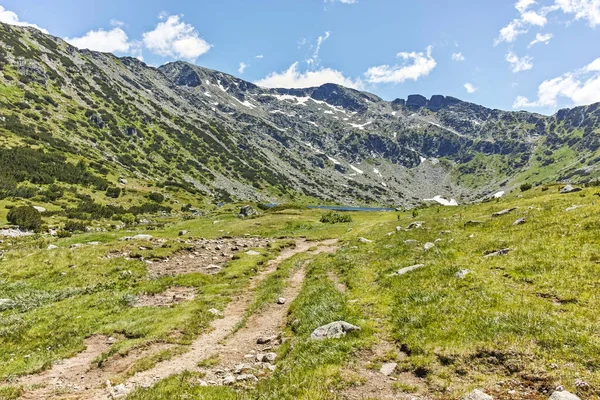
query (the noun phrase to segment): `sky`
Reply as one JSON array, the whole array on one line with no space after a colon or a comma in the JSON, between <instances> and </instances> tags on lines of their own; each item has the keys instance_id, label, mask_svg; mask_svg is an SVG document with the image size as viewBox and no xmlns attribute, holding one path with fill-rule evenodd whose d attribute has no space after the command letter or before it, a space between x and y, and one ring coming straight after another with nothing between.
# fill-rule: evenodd
<instances>
[{"instance_id":1,"label":"sky","mask_svg":"<svg viewBox=\"0 0 600 400\"><path fill-rule=\"evenodd\" d=\"M551 114L561 108L600 102L600 0L221 0L217 1L111 0L0 0L0 21L17 25L30 25L63 39L77 47L140 58L149 65L159 66L171 61L183 60L228 73L266 87L309 87L331 82L374 93L387 101L420 93L428 97L435 94L449 95L492 108L522 110Z\"/></svg>"}]
</instances>

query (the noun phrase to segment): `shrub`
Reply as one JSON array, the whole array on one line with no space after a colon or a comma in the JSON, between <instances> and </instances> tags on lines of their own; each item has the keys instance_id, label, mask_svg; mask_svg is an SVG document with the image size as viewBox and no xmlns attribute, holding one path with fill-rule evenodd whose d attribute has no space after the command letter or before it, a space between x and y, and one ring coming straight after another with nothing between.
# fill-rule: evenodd
<instances>
[{"instance_id":1,"label":"shrub","mask_svg":"<svg viewBox=\"0 0 600 400\"><path fill-rule=\"evenodd\" d=\"M155 192L153 192L149 194L148 198L153 201L158 203L162 203L164 200L165 199L163 194Z\"/></svg>"},{"instance_id":2,"label":"shrub","mask_svg":"<svg viewBox=\"0 0 600 400\"><path fill-rule=\"evenodd\" d=\"M525 183L520 186L520 190L523 192L530 190L532 188L532 184L528 183Z\"/></svg>"},{"instance_id":3,"label":"shrub","mask_svg":"<svg viewBox=\"0 0 600 400\"><path fill-rule=\"evenodd\" d=\"M62 229L60 230L58 230L57 234L58 238L67 238L72 236L72 233L66 230Z\"/></svg>"},{"instance_id":4,"label":"shrub","mask_svg":"<svg viewBox=\"0 0 600 400\"><path fill-rule=\"evenodd\" d=\"M325 223L335 224L336 223L347 223L352 222L352 220L351 216L346 214L344 215L334 212L328 212L321 217L320 222Z\"/></svg>"},{"instance_id":5,"label":"shrub","mask_svg":"<svg viewBox=\"0 0 600 400\"><path fill-rule=\"evenodd\" d=\"M42 222L41 214L34 208L30 206L20 206L22 207L17 207L10 210L7 216L7 219L11 224L18 225L20 228L30 230L38 230L41 228Z\"/></svg>"},{"instance_id":6,"label":"shrub","mask_svg":"<svg viewBox=\"0 0 600 400\"><path fill-rule=\"evenodd\" d=\"M87 230L86 224L82 222L78 221L70 221L66 222L64 230L65 230L69 232L86 232Z\"/></svg>"},{"instance_id":7,"label":"shrub","mask_svg":"<svg viewBox=\"0 0 600 400\"><path fill-rule=\"evenodd\" d=\"M134 215L130 213L128 213L121 216L121 221L127 225L131 225L135 223L136 220Z\"/></svg>"},{"instance_id":8,"label":"shrub","mask_svg":"<svg viewBox=\"0 0 600 400\"><path fill-rule=\"evenodd\" d=\"M108 197L117 199L121 194L121 188L117 187L109 187L106 191L105 195Z\"/></svg>"}]
</instances>

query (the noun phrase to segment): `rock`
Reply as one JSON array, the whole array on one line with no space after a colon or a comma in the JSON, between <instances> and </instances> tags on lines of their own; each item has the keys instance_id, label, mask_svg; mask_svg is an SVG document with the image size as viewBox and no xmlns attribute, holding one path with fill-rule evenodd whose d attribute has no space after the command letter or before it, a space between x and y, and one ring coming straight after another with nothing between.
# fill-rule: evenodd
<instances>
[{"instance_id":1,"label":"rock","mask_svg":"<svg viewBox=\"0 0 600 400\"><path fill-rule=\"evenodd\" d=\"M505 248L495 251L494 251L485 255L486 258L491 257L497 256L509 254L507 253L512 250L509 248Z\"/></svg>"},{"instance_id":2,"label":"rock","mask_svg":"<svg viewBox=\"0 0 600 400\"><path fill-rule=\"evenodd\" d=\"M244 253L251 256L257 256L262 254L258 252L253 250L250 250Z\"/></svg>"},{"instance_id":3,"label":"rock","mask_svg":"<svg viewBox=\"0 0 600 400\"><path fill-rule=\"evenodd\" d=\"M471 271L467 269L461 269L455 274L455 278L456 277L460 279L464 279Z\"/></svg>"},{"instance_id":4,"label":"rock","mask_svg":"<svg viewBox=\"0 0 600 400\"><path fill-rule=\"evenodd\" d=\"M252 366L248 364L240 364L235 367L234 372L236 374L240 374L245 371L253 370Z\"/></svg>"},{"instance_id":5,"label":"rock","mask_svg":"<svg viewBox=\"0 0 600 400\"><path fill-rule=\"evenodd\" d=\"M380 373L386 376L390 376L395 370L397 367L397 363L392 363L394 362L390 363L387 363L383 364L380 370Z\"/></svg>"},{"instance_id":6,"label":"rock","mask_svg":"<svg viewBox=\"0 0 600 400\"><path fill-rule=\"evenodd\" d=\"M6 298L2 299L0 299L0 311L4 311L8 309L13 308L16 304L16 302L14 300Z\"/></svg>"},{"instance_id":7,"label":"rock","mask_svg":"<svg viewBox=\"0 0 600 400\"><path fill-rule=\"evenodd\" d=\"M260 353L256 355L256 361L259 362L273 362L277 358L277 354L275 353L269 352L271 353Z\"/></svg>"},{"instance_id":8,"label":"rock","mask_svg":"<svg viewBox=\"0 0 600 400\"><path fill-rule=\"evenodd\" d=\"M34 209L41 213L48 211L46 209L46 208L39 206L33 206Z\"/></svg>"},{"instance_id":9,"label":"rock","mask_svg":"<svg viewBox=\"0 0 600 400\"><path fill-rule=\"evenodd\" d=\"M416 94L414 95L409 95L405 105L408 107L413 107L415 108L426 107L428 102L427 98L421 95Z\"/></svg>"},{"instance_id":10,"label":"rock","mask_svg":"<svg viewBox=\"0 0 600 400\"><path fill-rule=\"evenodd\" d=\"M252 207L248 205L241 207L238 216L238 218L244 218L249 217L254 215L258 215L258 212Z\"/></svg>"},{"instance_id":11,"label":"rock","mask_svg":"<svg viewBox=\"0 0 600 400\"><path fill-rule=\"evenodd\" d=\"M416 264L418 265L408 266L410 267L405 267L397 271L394 275L403 275L414 270L421 268L425 266L425 264Z\"/></svg>"},{"instance_id":12,"label":"rock","mask_svg":"<svg viewBox=\"0 0 600 400\"><path fill-rule=\"evenodd\" d=\"M224 385L232 385L234 382L235 384L236 379L233 375L229 375L225 377L224 376L222 383Z\"/></svg>"},{"instance_id":13,"label":"rock","mask_svg":"<svg viewBox=\"0 0 600 400\"><path fill-rule=\"evenodd\" d=\"M551 396L550 395L549 400L582 400L578 396L567 391L562 390L564 391L557 391L553 392Z\"/></svg>"},{"instance_id":14,"label":"rock","mask_svg":"<svg viewBox=\"0 0 600 400\"><path fill-rule=\"evenodd\" d=\"M469 394L463 397L462 396L462 400L493 400L493 398L480 390L476 389Z\"/></svg>"},{"instance_id":15,"label":"rock","mask_svg":"<svg viewBox=\"0 0 600 400\"><path fill-rule=\"evenodd\" d=\"M124 241L141 240L150 240L154 237L152 235L144 234L137 234L139 235L131 236L133 237L129 236L124 237L120 240Z\"/></svg>"},{"instance_id":16,"label":"rock","mask_svg":"<svg viewBox=\"0 0 600 400\"><path fill-rule=\"evenodd\" d=\"M433 248L434 246L435 248L435 244L430 242L426 242L428 243L425 243L424 247L424 251L427 251Z\"/></svg>"},{"instance_id":17,"label":"rock","mask_svg":"<svg viewBox=\"0 0 600 400\"><path fill-rule=\"evenodd\" d=\"M337 339L345 336L349 332L360 330L360 327L355 326L344 321L336 321L329 324L320 327L314 330L311 335L311 339L315 340L330 339Z\"/></svg>"},{"instance_id":18,"label":"rock","mask_svg":"<svg viewBox=\"0 0 600 400\"><path fill-rule=\"evenodd\" d=\"M223 312L220 311L214 308L212 308L208 310L209 313L219 317L224 315Z\"/></svg>"},{"instance_id":19,"label":"rock","mask_svg":"<svg viewBox=\"0 0 600 400\"><path fill-rule=\"evenodd\" d=\"M83 244L81 243L75 243L77 244L73 244L68 247L71 249L73 249L83 247Z\"/></svg>"},{"instance_id":20,"label":"rock","mask_svg":"<svg viewBox=\"0 0 600 400\"><path fill-rule=\"evenodd\" d=\"M204 268L210 272L215 273L221 270L222 268L221 266L214 264L209 264Z\"/></svg>"},{"instance_id":21,"label":"rock","mask_svg":"<svg viewBox=\"0 0 600 400\"><path fill-rule=\"evenodd\" d=\"M263 344L267 344L277 339L279 337L275 336L271 336L267 337L259 337L257 340L257 344L261 345Z\"/></svg>"},{"instance_id":22,"label":"rock","mask_svg":"<svg viewBox=\"0 0 600 400\"><path fill-rule=\"evenodd\" d=\"M520 225L526 223L526 219L524 218L520 218L518 219L512 224L513 226Z\"/></svg>"},{"instance_id":23,"label":"rock","mask_svg":"<svg viewBox=\"0 0 600 400\"><path fill-rule=\"evenodd\" d=\"M51 250L58 249L59 247L55 245L51 244L47 247L47 250Z\"/></svg>"},{"instance_id":24,"label":"rock","mask_svg":"<svg viewBox=\"0 0 600 400\"><path fill-rule=\"evenodd\" d=\"M236 379L238 381L258 381L258 378L255 376L251 374L241 374L243 375L239 375Z\"/></svg>"},{"instance_id":25,"label":"rock","mask_svg":"<svg viewBox=\"0 0 600 400\"><path fill-rule=\"evenodd\" d=\"M371 243L374 241L365 238L363 237L359 237L358 240L358 242L363 243Z\"/></svg>"},{"instance_id":26,"label":"rock","mask_svg":"<svg viewBox=\"0 0 600 400\"><path fill-rule=\"evenodd\" d=\"M279 299L278 297L277 304L282 305L286 303L286 299L282 297L280 297Z\"/></svg>"},{"instance_id":27,"label":"rock","mask_svg":"<svg viewBox=\"0 0 600 400\"><path fill-rule=\"evenodd\" d=\"M424 223L425 222L417 221L417 222L410 223L406 229L407 230L417 229L421 228Z\"/></svg>"},{"instance_id":28,"label":"rock","mask_svg":"<svg viewBox=\"0 0 600 400\"><path fill-rule=\"evenodd\" d=\"M128 183L127 179L126 179L123 177L119 177L118 179L118 183L119 183L123 185L127 185Z\"/></svg>"},{"instance_id":29,"label":"rock","mask_svg":"<svg viewBox=\"0 0 600 400\"><path fill-rule=\"evenodd\" d=\"M574 187L571 185L565 185L560 191L561 194L565 194L577 192L581 191L583 189Z\"/></svg>"},{"instance_id":30,"label":"rock","mask_svg":"<svg viewBox=\"0 0 600 400\"><path fill-rule=\"evenodd\" d=\"M576 205L571 205L573 206L569 207L566 209L564 210L567 212L573 211L581 207L582 206Z\"/></svg>"},{"instance_id":31,"label":"rock","mask_svg":"<svg viewBox=\"0 0 600 400\"><path fill-rule=\"evenodd\" d=\"M396 232L401 232L402 231L402 227L398 226L396 226Z\"/></svg>"},{"instance_id":32,"label":"rock","mask_svg":"<svg viewBox=\"0 0 600 400\"><path fill-rule=\"evenodd\" d=\"M188 234L190 232L187 230L181 230L180 232L179 230L178 236L183 236Z\"/></svg>"},{"instance_id":33,"label":"rock","mask_svg":"<svg viewBox=\"0 0 600 400\"><path fill-rule=\"evenodd\" d=\"M465 221L464 227L469 226L480 225L484 223L482 221L474 220L470 220L466 222Z\"/></svg>"},{"instance_id":34,"label":"rock","mask_svg":"<svg viewBox=\"0 0 600 400\"><path fill-rule=\"evenodd\" d=\"M518 208L514 207L512 208L503 210L492 214L492 217L496 217L508 214L517 209Z\"/></svg>"},{"instance_id":35,"label":"rock","mask_svg":"<svg viewBox=\"0 0 600 400\"><path fill-rule=\"evenodd\" d=\"M417 244L418 242L417 240L411 239L407 239L409 240L405 240L404 243L405 244Z\"/></svg>"},{"instance_id":36,"label":"rock","mask_svg":"<svg viewBox=\"0 0 600 400\"><path fill-rule=\"evenodd\" d=\"M127 389L124 384L120 384L116 386L113 386L111 389L112 398L122 398L126 397L129 391Z\"/></svg>"}]
</instances>

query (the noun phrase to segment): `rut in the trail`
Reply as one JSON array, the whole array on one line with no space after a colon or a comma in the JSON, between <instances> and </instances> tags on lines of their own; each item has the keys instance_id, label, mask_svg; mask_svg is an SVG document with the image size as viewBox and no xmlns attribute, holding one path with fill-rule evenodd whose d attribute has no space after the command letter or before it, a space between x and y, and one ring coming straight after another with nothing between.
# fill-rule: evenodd
<instances>
[{"instance_id":1,"label":"rut in the trail","mask_svg":"<svg viewBox=\"0 0 600 400\"><path fill-rule=\"evenodd\" d=\"M272 305L258 315L252 316L243 328L235 333L235 328L242 320L253 299L255 289L267 276L275 271L281 263L298 254L307 252L314 255L326 252L334 252L336 240L313 242L302 239L297 241L295 247L283 250L275 259L268 262L267 267L258 274L247 288L229 303L224 312L224 317L213 321L211 331L198 337L192 344L188 352L166 361L156 364L152 369L138 373L123 384L115 387L107 388L106 381L114 376L114 372L108 371L92 366L91 362L110 347L106 337L96 335L86 340L87 349L74 357L55 364L52 369L39 374L23 377L16 382L25 388L24 399L109 399L118 397L140 387L148 387L169 376L187 371L198 370L197 363L218 353L222 355L223 362L232 363L239 355L252 350L251 345L256 343L256 338L266 333L279 331L284 322L288 307L300 290L304 276L304 270L299 270L290 278L288 287L283 292L288 301L283 305ZM136 357L132 357L131 363L148 353L138 353ZM308 251L315 246L315 251Z\"/></svg>"}]
</instances>

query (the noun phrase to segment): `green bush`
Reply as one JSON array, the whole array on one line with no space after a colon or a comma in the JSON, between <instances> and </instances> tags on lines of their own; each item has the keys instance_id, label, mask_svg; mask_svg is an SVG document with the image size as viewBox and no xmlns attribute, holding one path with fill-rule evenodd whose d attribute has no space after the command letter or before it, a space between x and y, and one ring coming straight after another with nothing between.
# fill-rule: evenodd
<instances>
[{"instance_id":1,"label":"green bush","mask_svg":"<svg viewBox=\"0 0 600 400\"><path fill-rule=\"evenodd\" d=\"M343 215L339 213L333 212L328 212L321 217L320 222L325 223L335 224L336 223L347 223L352 222L352 217L349 215L345 214Z\"/></svg>"},{"instance_id":2,"label":"green bush","mask_svg":"<svg viewBox=\"0 0 600 400\"><path fill-rule=\"evenodd\" d=\"M529 190L532 188L532 184L528 183L525 183L520 186L521 193Z\"/></svg>"},{"instance_id":3,"label":"green bush","mask_svg":"<svg viewBox=\"0 0 600 400\"><path fill-rule=\"evenodd\" d=\"M117 199L121 194L121 188L117 187L109 187L106 191L105 195L108 197Z\"/></svg>"},{"instance_id":4,"label":"green bush","mask_svg":"<svg viewBox=\"0 0 600 400\"><path fill-rule=\"evenodd\" d=\"M30 230L38 230L41 228L42 222L41 214L34 208L30 206L22 206L11 209L7 216L7 219L11 224L18 225L20 228Z\"/></svg>"},{"instance_id":5,"label":"green bush","mask_svg":"<svg viewBox=\"0 0 600 400\"><path fill-rule=\"evenodd\" d=\"M135 223L136 219L134 215L130 213L128 213L121 216L121 221L125 223L127 225L131 225Z\"/></svg>"},{"instance_id":6,"label":"green bush","mask_svg":"<svg viewBox=\"0 0 600 400\"><path fill-rule=\"evenodd\" d=\"M86 232L87 230L86 224L82 222L78 221L69 221L67 222L66 222L64 230L70 232Z\"/></svg>"},{"instance_id":7,"label":"green bush","mask_svg":"<svg viewBox=\"0 0 600 400\"><path fill-rule=\"evenodd\" d=\"M155 192L153 192L148 195L148 198L153 201L158 203L162 203L163 202L165 198L163 194Z\"/></svg>"}]
</instances>

